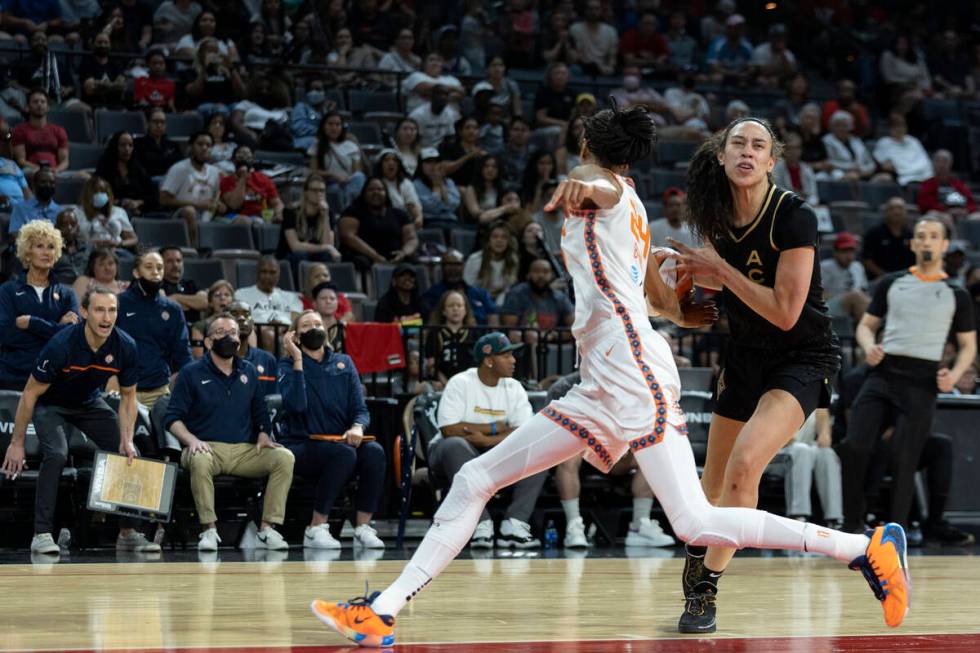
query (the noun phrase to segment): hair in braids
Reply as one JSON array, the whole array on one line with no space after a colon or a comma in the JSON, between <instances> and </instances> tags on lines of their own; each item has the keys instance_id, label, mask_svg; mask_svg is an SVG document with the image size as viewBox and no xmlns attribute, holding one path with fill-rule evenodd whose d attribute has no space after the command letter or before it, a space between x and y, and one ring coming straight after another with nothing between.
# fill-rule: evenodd
<instances>
[{"instance_id":1,"label":"hair in braids","mask_svg":"<svg viewBox=\"0 0 980 653\"><path fill-rule=\"evenodd\" d=\"M729 179L723 165L719 165L718 156L724 149L731 131L740 123L752 121L767 129L771 139L771 156L777 160L782 154L783 143L778 140L770 124L764 119L753 117L745 117L733 121L723 130L716 132L700 146L690 161L687 178L687 220L696 236L704 242L716 245L725 237L725 226L734 219L734 202Z\"/></svg>"},{"instance_id":2,"label":"hair in braids","mask_svg":"<svg viewBox=\"0 0 980 653\"><path fill-rule=\"evenodd\" d=\"M600 111L585 120L584 135L589 150L604 167L623 165L631 165L650 156L656 141L656 130L655 125L647 110L642 107L635 107L619 110L614 99L610 96L609 103L612 108Z\"/></svg>"}]
</instances>

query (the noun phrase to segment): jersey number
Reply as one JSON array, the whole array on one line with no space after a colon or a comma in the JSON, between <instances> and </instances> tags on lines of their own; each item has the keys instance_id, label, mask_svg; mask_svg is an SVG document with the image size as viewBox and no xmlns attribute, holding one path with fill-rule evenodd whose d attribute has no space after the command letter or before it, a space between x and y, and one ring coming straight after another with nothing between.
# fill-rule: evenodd
<instances>
[{"instance_id":1,"label":"jersey number","mask_svg":"<svg viewBox=\"0 0 980 653\"><path fill-rule=\"evenodd\" d=\"M635 209L635 204L630 214L630 229L636 244L640 252L648 252L650 247L650 235L649 226L640 214Z\"/></svg>"}]
</instances>

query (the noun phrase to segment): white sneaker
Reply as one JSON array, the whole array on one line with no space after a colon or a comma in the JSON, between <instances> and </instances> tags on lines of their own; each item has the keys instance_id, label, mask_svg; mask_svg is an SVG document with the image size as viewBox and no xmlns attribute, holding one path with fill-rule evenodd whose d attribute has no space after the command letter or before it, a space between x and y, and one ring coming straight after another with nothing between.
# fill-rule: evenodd
<instances>
[{"instance_id":1,"label":"white sneaker","mask_svg":"<svg viewBox=\"0 0 980 653\"><path fill-rule=\"evenodd\" d=\"M303 546L304 548L337 550L341 549L341 543L332 536L326 523L315 526L309 526L305 529Z\"/></svg>"},{"instance_id":2,"label":"white sneaker","mask_svg":"<svg viewBox=\"0 0 980 653\"><path fill-rule=\"evenodd\" d=\"M385 549L385 544L377 535L377 531L368 524L362 524L354 529L353 541L354 545L370 549Z\"/></svg>"},{"instance_id":3,"label":"white sneaker","mask_svg":"<svg viewBox=\"0 0 980 653\"><path fill-rule=\"evenodd\" d=\"M525 549L535 549L541 547L541 541L532 536L529 524L514 518L508 518L501 521L500 534L496 542L497 546L506 548L511 547L522 550Z\"/></svg>"},{"instance_id":4,"label":"white sneaker","mask_svg":"<svg viewBox=\"0 0 980 653\"><path fill-rule=\"evenodd\" d=\"M50 555L55 555L60 553L60 549L58 545L54 540L51 533L41 533L35 535L32 540L30 549L32 553L38 553Z\"/></svg>"},{"instance_id":5,"label":"white sneaker","mask_svg":"<svg viewBox=\"0 0 980 653\"><path fill-rule=\"evenodd\" d=\"M625 544L628 547L667 547L676 545L675 540L664 532L657 521L649 518L641 518L639 525L635 521L631 522Z\"/></svg>"},{"instance_id":6,"label":"white sneaker","mask_svg":"<svg viewBox=\"0 0 980 653\"><path fill-rule=\"evenodd\" d=\"M272 527L268 526L257 533L258 548L279 551L288 550L289 546L281 535Z\"/></svg>"},{"instance_id":7,"label":"white sneaker","mask_svg":"<svg viewBox=\"0 0 980 653\"><path fill-rule=\"evenodd\" d=\"M493 549L493 537L494 533L492 520L487 519L479 522L469 543L470 548L477 549Z\"/></svg>"},{"instance_id":8,"label":"white sneaker","mask_svg":"<svg viewBox=\"0 0 980 653\"><path fill-rule=\"evenodd\" d=\"M222 541L216 529L217 528L209 528L200 534L199 537L198 551L214 552L218 550L218 544Z\"/></svg>"},{"instance_id":9,"label":"white sneaker","mask_svg":"<svg viewBox=\"0 0 980 653\"><path fill-rule=\"evenodd\" d=\"M564 548L587 548L589 544L586 534L584 522L583 518L580 516L567 523L564 539Z\"/></svg>"},{"instance_id":10,"label":"white sneaker","mask_svg":"<svg viewBox=\"0 0 980 653\"><path fill-rule=\"evenodd\" d=\"M147 539L145 535L141 532L134 530L124 535L121 531L117 538L116 545L117 551L130 551L144 553L158 553L162 550L160 545Z\"/></svg>"}]
</instances>

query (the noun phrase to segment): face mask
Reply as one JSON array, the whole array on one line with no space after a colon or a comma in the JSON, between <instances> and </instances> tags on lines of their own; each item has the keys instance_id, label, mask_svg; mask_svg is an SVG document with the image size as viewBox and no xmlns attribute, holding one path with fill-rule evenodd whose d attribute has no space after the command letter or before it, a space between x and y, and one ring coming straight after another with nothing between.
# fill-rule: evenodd
<instances>
[{"instance_id":1,"label":"face mask","mask_svg":"<svg viewBox=\"0 0 980 653\"><path fill-rule=\"evenodd\" d=\"M922 257L924 262L931 262L933 259L933 253L930 251L923 251L922 253Z\"/></svg>"},{"instance_id":2,"label":"face mask","mask_svg":"<svg viewBox=\"0 0 980 653\"><path fill-rule=\"evenodd\" d=\"M309 350L319 350L324 344L326 340L326 332L323 330L314 328L300 335L300 342L303 347Z\"/></svg>"},{"instance_id":3,"label":"face mask","mask_svg":"<svg viewBox=\"0 0 980 653\"><path fill-rule=\"evenodd\" d=\"M641 80L639 76L631 75L623 77L624 88L628 90L635 90L639 88Z\"/></svg>"},{"instance_id":4,"label":"face mask","mask_svg":"<svg viewBox=\"0 0 980 653\"><path fill-rule=\"evenodd\" d=\"M147 296L155 297L159 292L162 286L162 281L153 281L141 278L138 281L141 288Z\"/></svg>"},{"instance_id":5,"label":"face mask","mask_svg":"<svg viewBox=\"0 0 980 653\"><path fill-rule=\"evenodd\" d=\"M109 54L109 48L104 46L100 46L102 47L97 47L93 48L93 52L97 55L102 56Z\"/></svg>"},{"instance_id":6,"label":"face mask","mask_svg":"<svg viewBox=\"0 0 980 653\"><path fill-rule=\"evenodd\" d=\"M313 106L316 106L324 102L325 98L325 94L324 91L318 90L312 90L307 92L306 98L308 103Z\"/></svg>"},{"instance_id":7,"label":"face mask","mask_svg":"<svg viewBox=\"0 0 980 653\"><path fill-rule=\"evenodd\" d=\"M106 206L109 201L109 197L107 193L103 192L99 192L92 195L92 203L94 207L100 209Z\"/></svg>"},{"instance_id":8,"label":"face mask","mask_svg":"<svg viewBox=\"0 0 980 653\"><path fill-rule=\"evenodd\" d=\"M218 339L217 339L212 342L211 351L220 358L229 359L233 357L237 352L239 348L239 342L234 339L229 335L226 335Z\"/></svg>"},{"instance_id":9,"label":"face mask","mask_svg":"<svg viewBox=\"0 0 980 653\"><path fill-rule=\"evenodd\" d=\"M35 194L38 199L43 202L48 202L53 198L55 190L53 187L43 186L35 188Z\"/></svg>"}]
</instances>

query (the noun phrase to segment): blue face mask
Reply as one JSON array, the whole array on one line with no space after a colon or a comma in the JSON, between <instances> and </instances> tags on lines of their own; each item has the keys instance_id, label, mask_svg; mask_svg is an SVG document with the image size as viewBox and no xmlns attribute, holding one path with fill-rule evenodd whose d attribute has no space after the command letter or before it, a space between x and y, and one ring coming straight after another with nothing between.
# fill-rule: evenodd
<instances>
[{"instance_id":1,"label":"blue face mask","mask_svg":"<svg viewBox=\"0 0 980 653\"><path fill-rule=\"evenodd\" d=\"M316 106L324 102L325 98L325 92L320 90L312 90L307 92L306 97L308 103L313 106Z\"/></svg>"},{"instance_id":2,"label":"blue face mask","mask_svg":"<svg viewBox=\"0 0 980 653\"><path fill-rule=\"evenodd\" d=\"M99 192L92 195L92 203L95 208L100 209L106 206L109 201L109 197L107 193L103 192Z\"/></svg>"}]
</instances>

